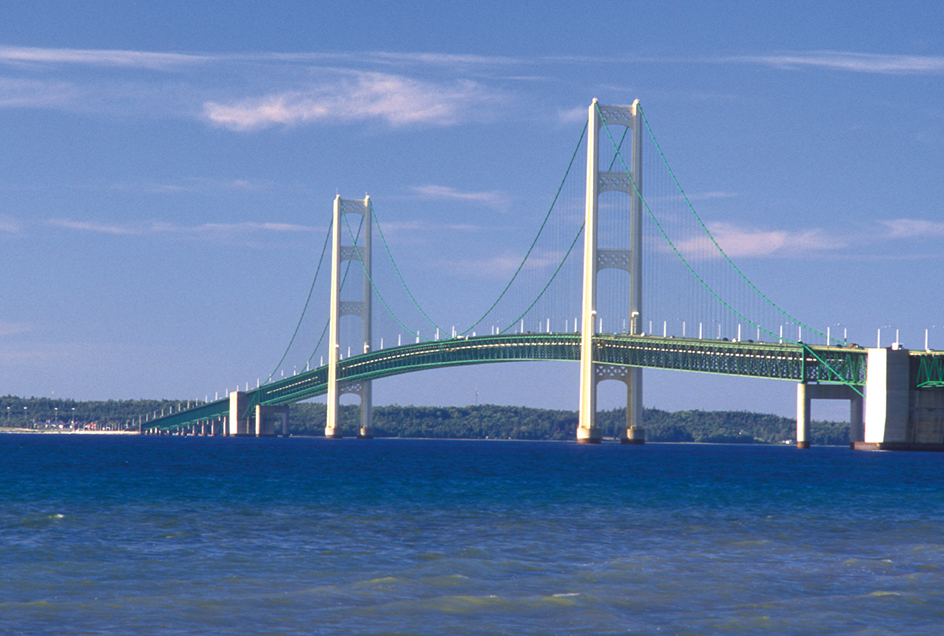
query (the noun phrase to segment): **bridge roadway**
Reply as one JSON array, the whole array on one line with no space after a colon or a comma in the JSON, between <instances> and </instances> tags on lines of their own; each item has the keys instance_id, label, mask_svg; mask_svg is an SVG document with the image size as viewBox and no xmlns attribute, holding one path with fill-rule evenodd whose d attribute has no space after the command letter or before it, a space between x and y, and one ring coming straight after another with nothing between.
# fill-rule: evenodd
<instances>
[{"instance_id":1,"label":"bridge roadway","mask_svg":"<svg viewBox=\"0 0 944 636\"><path fill-rule=\"evenodd\" d=\"M862 386L866 380L867 352L860 348L647 336L633 336L622 334L599 334L594 337L595 362L613 367L641 367L809 382L831 382ZM359 382L422 370L474 364L519 361L578 361L580 354L580 333L526 333L456 338L407 345L375 351L341 360L338 365L338 382ZM247 392L248 404L247 415L257 405L269 406L289 404L325 394L328 382L328 367L323 366ZM229 416L230 402L228 398L185 409L141 422L141 432L168 431Z\"/></svg>"}]
</instances>

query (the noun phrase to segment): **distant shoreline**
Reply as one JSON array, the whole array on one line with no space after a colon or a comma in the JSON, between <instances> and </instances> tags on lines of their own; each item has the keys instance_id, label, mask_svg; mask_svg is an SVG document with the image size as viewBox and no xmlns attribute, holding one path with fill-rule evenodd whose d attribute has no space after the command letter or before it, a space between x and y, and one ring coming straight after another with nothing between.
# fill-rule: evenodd
<instances>
[{"instance_id":1,"label":"distant shoreline","mask_svg":"<svg viewBox=\"0 0 944 636\"><path fill-rule=\"evenodd\" d=\"M0 429L0 433L17 433L40 434L49 434L70 435L74 434L83 435L138 435L140 431L102 430L80 430L58 429L41 429L19 428L8 428L4 427Z\"/></svg>"}]
</instances>

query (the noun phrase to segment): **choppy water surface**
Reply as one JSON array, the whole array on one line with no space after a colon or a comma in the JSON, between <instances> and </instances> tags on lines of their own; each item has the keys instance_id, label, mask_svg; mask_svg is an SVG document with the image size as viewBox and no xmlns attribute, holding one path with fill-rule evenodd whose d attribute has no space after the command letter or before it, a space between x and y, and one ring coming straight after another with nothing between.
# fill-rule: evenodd
<instances>
[{"instance_id":1,"label":"choppy water surface","mask_svg":"<svg viewBox=\"0 0 944 636\"><path fill-rule=\"evenodd\" d=\"M866 453L826 447L805 452L788 447L669 445L583 447L561 443L362 440L114 437L67 435L0 435L0 634L540 634L671 633L938 634L944 624L944 456L937 454Z\"/></svg>"}]
</instances>

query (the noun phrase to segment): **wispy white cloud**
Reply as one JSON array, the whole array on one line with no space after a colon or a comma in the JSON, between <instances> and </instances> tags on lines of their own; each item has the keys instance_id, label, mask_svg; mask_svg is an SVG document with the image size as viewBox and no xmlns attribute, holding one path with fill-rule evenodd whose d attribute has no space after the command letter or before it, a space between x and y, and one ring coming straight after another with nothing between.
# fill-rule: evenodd
<instances>
[{"instance_id":1,"label":"wispy white cloud","mask_svg":"<svg viewBox=\"0 0 944 636\"><path fill-rule=\"evenodd\" d=\"M478 56L385 53L381 52L330 54L233 54L208 55L119 50L91 50L0 47L0 107L33 108L129 115L150 114L197 119L238 132L310 124L327 125L379 121L394 127L417 125L448 126L463 122L487 120L511 99L499 89L487 70L521 63L515 59Z\"/></svg>"},{"instance_id":2,"label":"wispy white cloud","mask_svg":"<svg viewBox=\"0 0 944 636\"><path fill-rule=\"evenodd\" d=\"M192 226L185 226L164 222L155 221L142 224L116 224L66 219L51 219L47 223L51 226L63 229L123 236L140 236L173 235L185 237L225 238L240 235L266 233L293 233L319 231L312 227L285 223L257 222L245 222L228 224L208 223Z\"/></svg>"},{"instance_id":3,"label":"wispy white cloud","mask_svg":"<svg viewBox=\"0 0 944 636\"><path fill-rule=\"evenodd\" d=\"M687 195L688 201L703 201L725 199L735 198L739 196L737 193L725 191L709 191L705 192Z\"/></svg>"},{"instance_id":4,"label":"wispy white cloud","mask_svg":"<svg viewBox=\"0 0 944 636\"><path fill-rule=\"evenodd\" d=\"M888 238L895 239L934 238L944 238L944 221L930 221L918 219L914 219L900 218L902 219L886 220L878 222L887 228L888 232Z\"/></svg>"},{"instance_id":5,"label":"wispy white cloud","mask_svg":"<svg viewBox=\"0 0 944 636\"><path fill-rule=\"evenodd\" d=\"M565 110L560 110L558 113L558 120L560 124L570 124L585 121L588 117L588 106L578 106Z\"/></svg>"},{"instance_id":6,"label":"wispy white cloud","mask_svg":"<svg viewBox=\"0 0 944 636\"><path fill-rule=\"evenodd\" d=\"M206 232L230 232L234 233L253 232L258 232L262 231L267 232L290 233L321 231L316 228L294 224L264 222L266 223L254 222L242 222L244 223L226 224L222 224L210 223L190 228L184 228L184 232L193 232L197 233Z\"/></svg>"},{"instance_id":7,"label":"wispy white cloud","mask_svg":"<svg viewBox=\"0 0 944 636\"><path fill-rule=\"evenodd\" d=\"M112 67L139 68L155 70L168 70L180 67L206 63L218 59L218 57L188 54L119 50L58 49L30 47L0 47L0 64L15 65L32 64L41 65L60 64L79 65L93 67Z\"/></svg>"},{"instance_id":8,"label":"wispy white cloud","mask_svg":"<svg viewBox=\"0 0 944 636\"><path fill-rule=\"evenodd\" d=\"M137 68L164 71L214 65L267 65L271 67L281 65L314 66L371 66L437 68L450 72L465 70L476 70L533 64L535 59L461 54L395 52L379 51L309 52L283 53L270 52L225 54L169 53L114 49L71 49L0 46L0 65L14 66L33 65L39 66L68 65L102 68Z\"/></svg>"},{"instance_id":9,"label":"wispy white cloud","mask_svg":"<svg viewBox=\"0 0 944 636\"><path fill-rule=\"evenodd\" d=\"M726 255L732 258L793 257L839 251L849 245L846 241L837 240L822 229L813 229L797 231L769 230L738 226L730 223L715 222L707 224L708 229ZM687 258L718 258L722 256L702 237L676 242L676 247Z\"/></svg>"},{"instance_id":10,"label":"wispy white cloud","mask_svg":"<svg viewBox=\"0 0 944 636\"><path fill-rule=\"evenodd\" d=\"M440 127L489 120L514 113L516 98L502 87L509 81L534 81L534 73L519 72L582 64L583 58L522 58L416 53L367 52L331 53L188 54L125 50L91 50L18 47L0 47L0 108L33 108L127 116L153 115L197 119L220 128L244 133L268 129L378 122L394 128L426 126ZM850 72L892 74L944 74L944 56L883 55L836 51L803 51L705 59L645 58L636 62L684 64L710 63L762 65L777 68L824 68ZM564 125L585 120L586 106L556 111L556 119Z\"/></svg>"},{"instance_id":11,"label":"wispy white cloud","mask_svg":"<svg viewBox=\"0 0 944 636\"><path fill-rule=\"evenodd\" d=\"M202 240L214 242L236 242L253 245L267 237L281 235L323 233L326 228L286 223L249 221L237 223L206 223L195 225L182 225L161 221L125 224L62 218L45 221L47 226L64 230L120 237L165 237L183 240ZM466 234L486 231L491 228L467 223L430 223L422 220L383 222L381 229L387 242L396 245L414 245L428 243L432 237L459 233Z\"/></svg>"},{"instance_id":12,"label":"wispy white cloud","mask_svg":"<svg viewBox=\"0 0 944 636\"><path fill-rule=\"evenodd\" d=\"M449 125L480 117L482 107L497 104L502 100L498 94L471 80L459 80L444 84L418 80L402 76L371 72L354 72L339 80L320 83L304 89L278 92L261 97L225 102L209 101L204 104L204 116L212 123L235 131L250 131L276 126L290 126L308 123L325 123L332 124L380 120L397 127L415 124Z\"/></svg>"},{"instance_id":13,"label":"wispy white cloud","mask_svg":"<svg viewBox=\"0 0 944 636\"><path fill-rule=\"evenodd\" d=\"M63 229L115 235L137 235L146 233L143 227L136 227L85 221L79 221L67 219L52 219L47 222L51 226Z\"/></svg>"},{"instance_id":14,"label":"wispy white cloud","mask_svg":"<svg viewBox=\"0 0 944 636\"><path fill-rule=\"evenodd\" d=\"M463 192L447 186L429 184L422 186L415 186L411 189L424 200L460 201L480 203L495 208L506 208L511 202L511 198L507 195L498 191L468 192Z\"/></svg>"},{"instance_id":15,"label":"wispy white cloud","mask_svg":"<svg viewBox=\"0 0 944 636\"><path fill-rule=\"evenodd\" d=\"M139 78L129 82L128 78L110 77L104 78L78 74L68 79L47 76L40 79L29 79L0 77L0 108L37 109L77 113L105 114L124 117L137 116L179 117L198 119L201 115L201 102L208 90L200 86L159 80L145 81Z\"/></svg>"},{"instance_id":16,"label":"wispy white cloud","mask_svg":"<svg viewBox=\"0 0 944 636\"><path fill-rule=\"evenodd\" d=\"M386 62L399 65L415 65L425 67L437 66L454 71L459 68L473 68L518 66L527 62L521 58L501 56L490 56L466 54L380 52L344 53L346 59L359 61L365 63Z\"/></svg>"},{"instance_id":17,"label":"wispy white cloud","mask_svg":"<svg viewBox=\"0 0 944 636\"><path fill-rule=\"evenodd\" d=\"M0 108L44 108L63 107L79 101L84 92L69 82L60 80L41 80L0 78Z\"/></svg>"},{"instance_id":18,"label":"wispy white cloud","mask_svg":"<svg viewBox=\"0 0 944 636\"><path fill-rule=\"evenodd\" d=\"M462 276L506 278L517 270L522 263L523 255L519 254L505 254L488 257L450 260L440 263L442 267ZM533 252L523 266L524 271L540 270L558 265L563 257L563 253L553 252Z\"/></svg>"},{"instance_id":19,"label":"wispy white cloud","mask_svg":"<svg viewBox=\"0 0 944 636\"><path fill-rule=\"evenodd\" d=\"M414 246L428 244L445 235L461 233L466 234L483 232L491 229L484 226L466 223L432 223L419 219L413 220L386 222L381 224L381 229L388 244L403 246Z\"/></svg>"},{"instance_id":20,"label":"wispy white cloud","mask_svg":"<svg viewBox=\"0 0 944 636\"><path fill-rule=\"evenodd\" d=\"M434 234L444 232L453 232L472 233L485 231L490 228L479 225L465 223L455 224L433 224L420 220L415 221L384 223L383 228L385 232L410 232Z\"/></svg>"},{"instance_id":21,"label":"wispy white cloud","mask_svg":"<svg viewBox=\"0 0 944 636\"><path fill-rule=\"evenodd\" d=\"M920 219L901 218L889 220L881 220L854 233L817 228L797 230L773 230L744 226L723 222L707 223L708 229L726 255L732 258L785 258L852 255L855 248L905 240L913 242L919 239L944 240L944 221L931 221ZM686 258L693 259L717 258L721 256L705 236L678 241L674 244ZM907 257L924 258L924 255L910 253ZM667 249L660 241L654 249ZM877 256L873 253L869 253L870 259Z\"/></svg>"},{"instance_id":22,"label":"wispy white cloud","mask_svg":"<svg viewBox=\"0 0 944 636\"><path fill-rule=\"evenodd\" d=\"M19 234L22 230L22 224L10 217L0 216L0 233L15 234Z\"/></svg>"},{"instance_id":23,"label":"wispy white cloud","mask_svg":"<svg viewBox=\"0 0 944 636\"><path fill-rule=\"evenodd\" d=\"M685 193L684 195L676 193L662 196L651 196L645 198L649 203L662 203L671 202L675 204L687 202L701 202L736 198L741 195L735 192L725 191L704 191L706 192Z\"/></svg>"},{"instance_id":24,"label":"wispy white cloud","mask_svg":"<svg viewBox=\"0 0 944 636\"><path fill-rule=\"evenodd\" d=\"M0 337L26 333L32 330L31 326L25 323L19 323L0 320Z\"/></svg>"},{"instance_id":25,"label":"wispy white cloud","mask_svg":"<svg viewBox=\"0 0 944 636\"><path fill-rule=\"evenodd\" d=\"M944 73L944 56L928 55L880 54L846 51L817 50L813 51L784 51L755 55L736 55L719 57L699 58L680 56L624 56L620 57L564 56L539 58L540 62L572 65L635 64L665 64L688 65L702 63L739 64L756 64L782 69L796 70L805 67L812 67L862 73L906 75L911 74L935 75ZM703 93L702 97L711 99L730 98L734 96ZM603 85L603 89L612 92L625 90L623 86ZM693 97L698 93L685 93Z\"/></svg>"},{"instance_id":26,"label":"wispy white cloud","mask_svg":"<svg viewBox=\"0 0 944 636\"><path fill-rule=\"evenodd\" d=\"M230 179L226 180L201 178L191 178L178 183L151 183L143 186L144 190L157 193L200 193L223 192L245 192L266 190L275 186L275 182L249 180L245 179ZM139 185L119 184L115 189L141 189Z\"/></svg>"},{"instance_id":27,"label":"wispy white cloud","mask_svg":"<svg viewBox=\"0 0 944 636\"><path fill-rule=\"evenodd\" d=\"M780 69L797 69L805 67L811 67L860 73L899 75L935 75L944 74L944 57L936 56L892 55L834 51L812 51L808 52L786 52L766 55L748 56L738 56L723 58L715 61L766 65Z\"/></svg>"}]
</instances>

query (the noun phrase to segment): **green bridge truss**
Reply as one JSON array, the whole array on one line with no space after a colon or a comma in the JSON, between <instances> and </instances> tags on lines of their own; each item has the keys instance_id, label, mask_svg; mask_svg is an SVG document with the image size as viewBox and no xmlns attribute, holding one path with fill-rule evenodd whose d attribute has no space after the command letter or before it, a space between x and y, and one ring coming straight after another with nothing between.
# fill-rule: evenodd
<instances>
[{"instance_id":1,"label":"green bridge truss","mask_svg":"<svg viewBox=\"0 0 944 636\"><path fill-rule=\"evenodd\" d=\"M922 354L919 353L916 363L917 368L916 379L916 384L917 388L944 388L944 353L938 352L929 352Z\"/></svg>"},{"instance_id":2,"label":"green bridge truss","mask_svg":"<svg viewBox=\"0 0 944 636\"><path fill-rule=\"evenodd\" d=\"M595 362L606 365L653 368L795 381L839 383L862 386L866 377L866 350L855 348L708 340L601 334L594 337ZM520 361L579 361L580 334L567 333L481 336L426 342L376 351L342 360L338 364L338 382L360 382L422 370L474 364ZM250 411L256 405L284 405L327 393L328 369L323 366L247 392ZM229 415L229 399L223 399L148 420L141 424L142 431L169 430L218 419ZM925 365L932 381L941 382L944 375L944 354Z\"/></svg>"}]
</instances>

